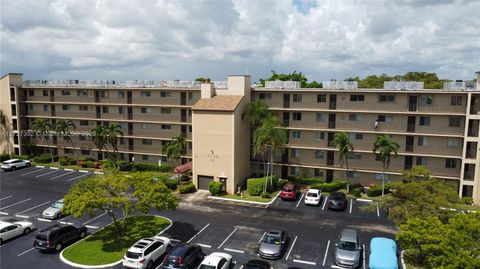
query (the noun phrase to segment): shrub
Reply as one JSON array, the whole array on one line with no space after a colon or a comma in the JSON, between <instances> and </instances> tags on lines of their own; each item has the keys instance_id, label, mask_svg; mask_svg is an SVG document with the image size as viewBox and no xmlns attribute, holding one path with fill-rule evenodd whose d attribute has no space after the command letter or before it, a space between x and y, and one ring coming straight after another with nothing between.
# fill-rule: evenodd
<instances>
[{"instance_id":1,"label":"shrub","mask_svg":"<svg viewBox=\"0 0 480 269\"><path fill-rule=\"evenodd\" d=\"M131 171L133 167L133 163L128 162L124 161L119 161L118 160L117 165L120 171Z\"/></svg>"},{"instance_id":2,"label":"shrub","mask_svg":"<svg viewBox=\"0 0 480 269\"><path fill-rule=\"evenodd\" d=\"M75 159L70 159L69 161L69 165L77 165L77 160Z\"/></svg>"},{"instance_id":3,"label":"shrub","mask_svg":"<svg viewBox=\"0 0 480 269\"><path fill-rule=\"evenodd\" d=\"M262 192L261 195L262 198L271 198L271 194L268 192Z\"/></svg>"},{"instance_id":4,"label":"shrub","mask_svg":"<svg viewBox=\"0 0 480 269\"><path fill-rule=\"evenodd\" d=\"M11 155L11 157L9 158L13 159L28 160L29 160L29 156L27 155Z\"/></svg>"},{"instance_id":5,"label":"shrub","mask_svg":"<svg viewBox=\"0 0 480 269\"><path fill-rule=\"evenodd\" d=\"M361 197L361 192L359 188L354 188L356 189L351 189L351 194L356 197Z\"/></svg>"},{"instance_id":6,"label":"shrub","mask_svg":"<svg viewBox=\"0 0 480 269\"><path fill-rule=\"evenodd\" d=\"M311 185L311 188L320 190L323 192L331 192L346 188L346 186L347 182L345 181L335 180L329 183L319 183Z\"/></svg>"},{"instance_id":7,"label":"shrub","mask_svg":"<svg viewBox=\"0 0 480 269\"><path fill-rule=\"evenodd\" d=\"M214 196L216 196L220 194L221 190L223 184L221 182L215 181L210 181L208 185L208 186L210 193Z\"/></svg>"},{"instance_id":8,"label":"shrub","mask_svg":"<svg viewBox=\"0 0 480 269\"><path fill-rule=\"evenodd\" d=\"M463 204L470 205L474 204L473 203L473 198L471 197L462 197L461 199Z\"/></svg>"},{"instance_id":9,"label":"shrub","mask_svg":"<svg viewBox=\"0 0 480 269\"><path fill-rule=\"evenodd\" d=\"M173 179L168 176L163 177L163 175L160 179L168 188L172 190L176 190L177 189L178 181L175 179Z\"/></svg>"},{"instance_id":10,"label":"shrub","mask_svg":"<svg viewBox=\"0 0 480 269\"><path fill-rule=\"evenodd\" d=\"M37 156L33 158L33 161L37 163L51 163L52 161L52 159L50 155L39 155L41 156ZM58 161L58 156L54 156L54 161Z\"/></svg>"},{"instance_id":11,"label":"shrub","mask_svg":"<svg viewBox=\"0 0 480 269\"><path fill-rule=\"evenodd\" d=\"M261 194L263 190L265 182L265 178L252 178L247 180L247 191L250 195L255 196L257 196Z\"/></svg>"},{"instance_id":12,"label":"shrub","mask_svg":"<svg viewBox=\"0 0 480 269\"><path fill-rule=\"evenodd\" d=\"M303 178L305 179L301 179L301 183L303 184L310 185L314 184L325 183L324 179L320 178Z\"/></svg>"},{"instance_id":13,"label":"shrub","mask_svg":"<svg viewBox=\"0 0 480 269\"><path fill-rule=\"evenodd\" d=\"M88 160L90 161L86 161L86 167L89 168L94 168L95 166L95 162Z\"/></svg>"},{"instance_id":14,"label":"shrub","mask_svg":"<svg viewBox=\"0 0 480 269\"><path fill-rule=\"evenodd\" d=\"M190 193L196 192L197 190L193 183L191 182L183 185L181 185L178 188L178 189L181 194Z\"/></svg>"},{"instance_id":15,"label":"shrub","mask_svg":"<svg viewBox=\"0 0 480 269\"><path fill-rule=\"evenodd\" d=\"M350 184L350 189L362 189L363 187L364 186L360 183L352 183L354 184Z\"/></svg>"},{"instance_id":16,"label":"shrub","mask_svg":"<svg viewBox=\"0 0 480 269\"><path fill-rule=\"evenodd\" d=\"M158 172L159 171L164 173L168 173L172 171L174 167L172 165L168 164L162 164L159 168Z\"/></svg>"},{"instance_id":17,"label":"shrub","mask_svg":"<svg viewBox=\"0 0 480 269\"><path fill-rule=\"evenodd\" d=\"M376 197L381 196L382 192L382 187L375 187L373 188L369 188L367 191L367 196L372 197ZM389 191L386 187L384 192L385 194L389 193Z\"/></svg>"},{"instance_id":18,"label":"shrub","mask_svg":"<svg viewBox=\"0 0 480 269\"><path fill-rule=\"evenodd\" d=\"M4 154L6 153L0 155L0 162L2 162L10 159L10 155L8 154Z\"/></svg>"},{"instance_id":19,"label":"shrub","mask_svg":"<svg viewBox=\"0 0 480 269\"><path fill-rule=\"evenodd\" d=\"M70 158L69 158L65 156L61 156L59 159L59 161L58 161L60 165L64 166L69 165L70 161Z\"/></svg>"}]
</instances>

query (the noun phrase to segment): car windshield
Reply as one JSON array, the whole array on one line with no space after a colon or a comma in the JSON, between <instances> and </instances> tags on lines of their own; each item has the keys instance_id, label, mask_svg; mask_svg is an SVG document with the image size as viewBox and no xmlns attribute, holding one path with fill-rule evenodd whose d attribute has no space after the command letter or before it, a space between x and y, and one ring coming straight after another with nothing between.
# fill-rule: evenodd
<instances>
[{"instance_id":1,"label":"car windshield","mask_svg":"<svg viewBox=\"0 0 480 269\"><path fill-rule=\"evenodd\" d=\"M342 250L352 251L356 250L356 244L353 242L344 241L340 241L338 244L338 248Z\"/></svg>"},{"instance_id":2,"label":"car windshield","mask_svg":"<svg viewBox=\"0 0 480 269\"><path fill-rule=\"evenodd\" d=\"M199 268L200 269L215 269L216 267L215 266L202 264Z\"/></svg>"},{"instance_id":3,"label":"car windshield","mask_svg":"<svg viewBox=\"0 0 480 269\"><path fill-rule=\"evenodd\" d=\"M284 188L283 191L284 192L291 192L294 190L292 189L288 189Z\"/></svg>"},{"instance_id":4,"label":"car windshield","mask_svg":"<svg viewBox=\"0 0 480 269\"><path fill-rule=\"evenodd\" d=\"M308 192L310 193L307 193L307 197L318 197L317 193L312 192Z\"/></svg>"},{"instance_id":5,"label":"car windshield","mask_svg":"<svg viewBox=\"0 0 480 269\"><path fill-rule=\"evenodd\" d=\"M44 241L48 240L47 239L47 235L45 234L40 233L36 235L36 239Z\"/></svg>"},{"instance_id":6,"label":"car windshield","mask_svg":"<svg viewBox=\"0 0 480 269\"><path fill-rule=\"evenodd\" d=\"M271 235L269 234L264 237L263 242L269 244L274 244L279 245L280 243L280 237L275 235Z\"/></svg>"},{"instance_id":7,"label":"car windshield","mask_svg":"<svg viewBox=\"0 0 480 269\"><path fill-rule=\"evenodd\" d=\"M56 202L50 206L53 208L59 209L63 208L64 204L65 203L58 202Z\"/></svg>"},{"instance_id":8,"label":"car windshield","mask_svg":"<svg viewBox=\"0 0 480 269\"><path fill-rule=\"evenodd\" d=\"M140 253L127 251L126 256L128 258L134 259L138 259L143 255Z\"/></svg>"}]
</instances>

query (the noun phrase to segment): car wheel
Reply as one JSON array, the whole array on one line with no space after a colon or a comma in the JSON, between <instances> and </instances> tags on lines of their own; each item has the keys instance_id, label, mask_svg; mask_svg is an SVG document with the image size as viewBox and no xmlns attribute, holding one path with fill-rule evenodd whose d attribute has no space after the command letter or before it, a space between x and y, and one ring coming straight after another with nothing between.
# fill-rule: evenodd
<instances>
[{"instance_id":1,"label":"car wheel","mask_svg":"<svg viewBox=\"0 0 480 269\"><path fill-rule=\"evenodd\" d=\"M26 167L30 167L31 165L31 163L28 163L27 162Z\"/></svg>"},{"instance_id":2,"label":"car wheel","mask_svg":"<svg viewBox=\"0 0 480 269\"><path fill-rule=\"evenodd\" d=\"M31 229L27 227L27 228L24 229L23 234L25 235L30 233L31 231Z\"/></svg>"},{"instance_id":3,"label":"car wheel","mask_svg":"<svg viewBox=\"0 0 480 269\"><path fill-rule=\"evenodd\" d=\"M4 240L0 239L0 245L3 245L3 241Z\"/></svg>"},{"instance_id":4,"label":"car wheel","mask_svg":"<svg viewBox=\"0 0 480 269\"><path fill-rule=\"evenodd\" d=\"M58 251L59 251L63 248L62 247L61 243L58 243L55 245L55 249Z\"/></svg>"},{"instance_id":5,"label":"car wheel","mask_svg":"<svg viewBox=\"0 0 480 269\"><path fill-rule=\"evenodd\" d=\"M15 171L16 169L15 165L14 167L13 165L11 168L12 171Z\"/></svg>"},{"instance_id":6,"label":"car wheel","mask_svg":"<svg viewBox=\"0 0 480 269\"><path fill-rule=\"evenodd\" d=\"M147 269L149 269L153 268L153 262L151 261L149 261L147 265Z\"/></svg>"},{"instance_id":7,"label":"car wheel","mask_svg":"<svg viewBox=\"0 0 480 269\"><path fill-rule=\"evenodd\" d=\"M83 238L86 236L86 232L82 231L80 234L80 237Z\"/></svg>"}]
</instances>

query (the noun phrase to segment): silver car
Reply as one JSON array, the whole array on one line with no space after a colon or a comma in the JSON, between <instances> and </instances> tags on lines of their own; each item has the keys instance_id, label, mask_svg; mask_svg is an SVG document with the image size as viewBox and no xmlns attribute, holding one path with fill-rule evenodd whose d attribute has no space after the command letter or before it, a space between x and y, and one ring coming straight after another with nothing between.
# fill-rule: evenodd
<instances>
[{"instance_id":1,"label":"silver car","mask_svg":"<svg viewBox=\"0 0 480 269\"><path fill-rule=\"evenodd\" d=\"M0 168L4 170L7 170L14 171L17 169L25 167L29 167L31 166L31 162L29 160L11 159L10 160L4 161L4 162L0 164Z\"/></svg>"},{"instance_id":2,"label":"silver car","mask_svg":"<svg viewBox=\"0 0 480 269\"><path fill-rule=\"evenodd\" d=\"M55 219L61 217L62 215L61 211L64 205L64 200L62 199L57 201L48 208L43 211L42 216L43 218L48 219Z\"/></svg>"},{"instance_id":3,"label":"silver car","mask_svg":"<svg viewBox=\"0 0 480 269\"><path fill-rule=\"evenodd\" d=\"M346 229L342 231L338 241L335 245L335 265L346 268L356 268L360 266L362 257L363 249L359 241L358 235L357 231L350 229Z\"/></svg>"},{"instance_id":4,"label":"silver car","mask_svg":"<svg viewBox=\"0 0 480 269\"><path fill-rule=\"evenodd\" d=\"M272 230L265 234L261 241L258 253L259 256L266 259L280 259L287 243L287 234L285 230L281 229L275 229L277 230Z\"/></svg>"}]
</instances>

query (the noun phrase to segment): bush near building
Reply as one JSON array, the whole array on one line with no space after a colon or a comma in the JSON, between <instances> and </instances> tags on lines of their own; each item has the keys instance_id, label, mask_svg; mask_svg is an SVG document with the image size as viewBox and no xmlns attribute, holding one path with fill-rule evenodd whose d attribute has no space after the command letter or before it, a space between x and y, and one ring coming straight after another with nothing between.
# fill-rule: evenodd
<instances>
[{"instance_id":1,"label":"bush near building","mask_svg":"<svg viewBox=\"0 0 480 269\"><path fill-rule=\"evenodd\" d=\"M322 183L312 184L311 187L313 189L318 189L322 191L323 192L330 192L337 191L341 189L345 189L347 185L347 181L339 180L335 180L329 183Z\"/></svg>"},{"instance_id":2,"label":"bush near building","mask_svg":"<svg viewBox=\"0 0 480 269\"><path fill-rule=\"evenodd\" d=\"M180 193L181 194L192 193L197 191L197 189L196 188L192 182L189 182L189 183L181 185L179 185L178 189Z\"/></svg>"},{"instance_id":3,"label":"bush near building","mask_svg":"<svg viewBox=\"0 0 480 269\"><path fill-rule=\"evenodd\" d=\"M256 196L260 195L263 191L265 183L265 177L261 178L251 178L247 180L247 191L250 195L255 196Z\"/></svg>"},{"instance_id":4,"label":"bush near building","mask_svg":"<svg viewBox=\"0 0 480 269\"><path fill-rule=\"evenodd\" d=\"M52 162L52 158L51 155L42 155L38 156L35 156L33 159L34 162L37 163L42 163L47 164L45 163L50 163ZM53 158L55 162L58 161L59 157L60 156L53 156Z\"/></svg>"},{"instance_id":5,"label":"bush near building","mask_svg":"<svg viewBox=\"0 0 480 269\"><path fill-rule=\"evenodd\" d=\"M220 194L221 190L223 184L220 182L216 181L212 181L210 182L209 182L208 186L210 193L214 196L216 196Z\"/></svg>"},{"instance_id":6,"label":"bush near building","mask_svg":"<svg viewBox=\"0 0 480 269\"><path fill-rule=\"evenodd\" d=\"M26 160L30 159L30 156L26 155L19 155L11 154L13 155L5 154L1 154L0 157L0 162L2 162L11 159L17 159Z\"/></svg>"}]
</instances>

